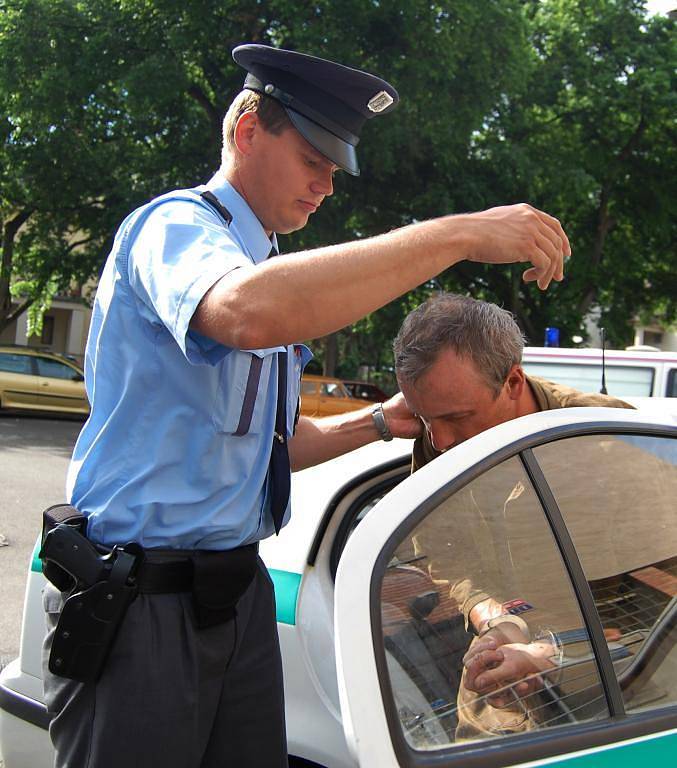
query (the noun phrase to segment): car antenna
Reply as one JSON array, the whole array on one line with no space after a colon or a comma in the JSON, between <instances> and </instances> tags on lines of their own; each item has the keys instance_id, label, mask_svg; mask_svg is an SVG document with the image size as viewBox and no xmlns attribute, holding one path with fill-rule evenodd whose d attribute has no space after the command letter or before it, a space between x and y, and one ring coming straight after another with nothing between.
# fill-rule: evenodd
<instances>
[{"instance_id":1,"label":"car antenna","mask_svg":"<svg viewBox=\"0 0 677 768\"><path fill-rule=\"evenodd\" d=\"M605 377L605 330L602 326L600 329L601 333L602 345L602 380L600 392L601 394L606 395L608 394L606 386Z\"/></svg>"}]
</instances>

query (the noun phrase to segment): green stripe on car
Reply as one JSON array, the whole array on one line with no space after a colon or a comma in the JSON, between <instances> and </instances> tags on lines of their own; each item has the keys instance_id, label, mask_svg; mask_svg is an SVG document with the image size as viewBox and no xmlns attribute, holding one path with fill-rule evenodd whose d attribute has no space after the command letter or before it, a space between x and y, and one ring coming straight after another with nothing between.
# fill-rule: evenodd
<instances>
[{"instance_id":1,"label":"green stripe on car","mask_svg":"<svg viewBox=\"0 0 677 768\"><path fill-rule=\"evenodd\" d=\"M269 568L269 573L272 579L275 589L276 611L277 622L286 624L295 625L296 606L301 578L301 574Z\"/></svg>"},{"instance_id":2,"label":"green stripe on car","mask_svg":"<svg viewBox=\"0 0 677 768\"><path fill-rule=\"evenodd\" d=\"M295 625L296 605L301 578L301 574L275 569L269 569L269 573L273 582L275 591L277 622L291 625ZM42 563L38 556L40 545L38 540L32 552L31 572L42 573Z\"/></svg>"},{"instance_id":3,"label":"green stripe on car","mask_svg":"<svg viewBox=\"0 0 677 768\"><path fill-rule=\"evenodd\" d=\"M644 737L588 750L580 754L573 753L566 756L535 763L534 765L556 768L564 767L569 768L636 768L641 765L664 766L672 765L677 748L677 731L670 731L666 733L654 734Z\"/></svg>"}]
</instances>

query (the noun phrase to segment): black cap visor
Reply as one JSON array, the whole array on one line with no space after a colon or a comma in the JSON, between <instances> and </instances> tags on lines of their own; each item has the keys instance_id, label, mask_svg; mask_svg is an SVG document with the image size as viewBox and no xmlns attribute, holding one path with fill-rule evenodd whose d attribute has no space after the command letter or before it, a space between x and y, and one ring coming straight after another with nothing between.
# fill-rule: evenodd
<instances>
[{"instance_id":1,"label":"black cap visor","mask_svg":"<svg viewBox=\"0 0 677 768\"><path fill-rule=\"evenodd\" d=\"M294 126L305 139L317 150L332 162L353 176L359 176L360 172L355 147L292 109L284 107Z\"/></svg>"}]
</instances>

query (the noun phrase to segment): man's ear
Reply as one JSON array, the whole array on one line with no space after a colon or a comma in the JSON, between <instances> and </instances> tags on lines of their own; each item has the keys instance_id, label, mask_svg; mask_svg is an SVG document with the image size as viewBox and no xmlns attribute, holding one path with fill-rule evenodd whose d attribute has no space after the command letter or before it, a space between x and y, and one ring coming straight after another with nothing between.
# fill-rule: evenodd
<instances>
[{"instance_id":1,"label":"man's ear","mask_svg":"<svg viewBox=\"0 0 677 768\"><path fill-rule=\"evenodd\" d=\"M506 386L508 395L511 400L519 400L524 390L527 385L525 375L523 370L519 364L512 365L512 367L506 379L505 387Z\"/></svg>"},{"instance_id":2,"label":"man's ear","mask_svg":"<svg viewBox=\"0 0 677 768\"><path fill-rule=\"evenodd\" d=\"M238 119L234 131L233 139L238 152L244 155L249 155L252 151L254 141L257 131L261 130L260 122L258 116L255 112L244 112Z\"/></svg>"}]
</instances>

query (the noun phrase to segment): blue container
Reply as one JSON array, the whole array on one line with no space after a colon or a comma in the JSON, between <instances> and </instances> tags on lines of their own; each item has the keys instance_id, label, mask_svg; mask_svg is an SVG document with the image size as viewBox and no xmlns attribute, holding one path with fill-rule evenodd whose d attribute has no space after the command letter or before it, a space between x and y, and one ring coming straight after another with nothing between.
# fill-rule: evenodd
<instances>
[{"instance_id":1,"label":"blue container","mask_svg":"<svg viewBox=\"0 0 677 768\"><path fill-rule=\"evenodd\" d=\"M544 347L559 347L559 328L555 327L546 327L545 334Z\"/></svg>"}]
</instances>

